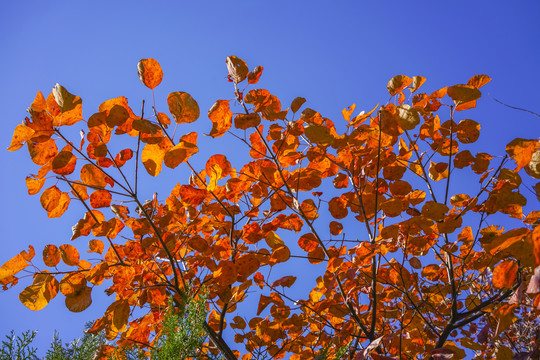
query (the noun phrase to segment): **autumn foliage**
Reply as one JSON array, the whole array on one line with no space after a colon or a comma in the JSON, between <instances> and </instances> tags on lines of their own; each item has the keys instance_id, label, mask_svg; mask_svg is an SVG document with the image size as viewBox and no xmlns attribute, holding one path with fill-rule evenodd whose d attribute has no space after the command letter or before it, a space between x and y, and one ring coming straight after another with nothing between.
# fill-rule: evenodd
<instances>
[{"instance_id":1,"label":"autumn foliage","mask_svg":"<svg viewBox=\"0 0 540 360\"><path fill-rule=\"evenodd\" d=\"M72 229L71 243L47 245L36 258L33 246L17 255L0 267L0 282L6 290L31 273L33 280L20 294L20 301L32 310L40 310L61 293L69 310L77 313L89 307L96 287L103 287L112 300L105 314L94 322L90 332L105 331L107 338L148 348L156 344L171 295L177 308L183 307L189 296L206 295L209 314L204 327L209 340L200 352L221 353L226 359L253 359L266 354L273 358L312 359L323 352L332 355L345 348L346 359L460 359L475 353L478 358L530 356L539 352L540 337L535 332L540 302L540 211L522 212L528 202L536 202L540 185L532 190L522 183L522 175L540 180L540 142L536 139L515 139L504 148L493 143L493 155L471 146L480 136L480 123L461 114L475 107L489 76L476 75L467 82L423 94L419 90L426 80L421 76L394 76L387 85L391 100L355 116L355 104L342 111L343 119L330 120L304 104L306 100L298 96L287 106L267 90L254 88L264 70L260 65L251 71L243 60L231 55L226 60L232 100L217 100L208 112L208 120L200 119L199 103L185 91L172 92L167 96L168 114L146 106L132 108L124 97L107 100L87 120L82 117L82 100L57 84L46 98L40 91L28 110L30 117L17 126L9 150L14 151L26 144L32 161L40 168L26 179L29 194L36 195L50 218L60 217L77 201L86 209ZM139 179L144 172L157 177L165 168L185 167L192 175L164 196L166 189L155 189L160 195L147 200L139 196ZM182 133L182 124L206 120L205 131L212 138L227 136L237 143L230 153L217 153L206 160L197 158L199 132ZM141 82L152 91L162 82L163 71L155 59L142 59L137 66ZM65 128L80 125L81 139L68 139ZM112 350L104 346L103 356Z\"/></svg>"}]
</instances>

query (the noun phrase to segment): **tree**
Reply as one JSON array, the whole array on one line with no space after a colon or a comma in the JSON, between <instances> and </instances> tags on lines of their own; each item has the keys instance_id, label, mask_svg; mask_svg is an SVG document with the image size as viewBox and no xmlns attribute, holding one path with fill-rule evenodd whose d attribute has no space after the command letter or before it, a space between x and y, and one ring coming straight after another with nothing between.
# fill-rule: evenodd
<instances>
[{"instance_id":1,"label":"tree","mask_svg":"<svg viewBox=\"0 0 540 360\"><path fill-rule=\"evenodd\" d=\"M418 92L426 78L397 75L388 82L389 102L353 117L355 104L342 111L346 126L337 126L312 108L302 109L305 99L298 97L284 111L278 98L265 89L247 89L258 82L264 68L259 66L250 71L244 61L231 55L225 61L235 99L217 101L207 113L212 125L209 137L233 136L250 156L214 154L206 162L190 160L198 151L196 131L176 136L177 125L196 121L200 114L198 103L186 92L173 92L167 96L168 109L176 124L173 132L169 116L153 107L150 117L144 103L138 116L123 97L107 100L85 121L82 116L82 100L57 84L46 99L39 91L29 110L31 116L16 128L9 150L18 150L26 142L32 161L41 168L26 179L29 194L40 194L40 202L50 218L61 217L73 200L82 203L86 212L73 228L72 240L90 236L87 248L100 259L83 259L74 245L47 245L43 251L44 268L35 263L33 247L15 256L0 268L0 280L5 290L18 282L16 275L32 264L34 281L20 293L20 300L32 310L40 310L61 291L69 311L83 311L91 304L93 287L103 285L115 298L103 316L94 322L90 332L105 331L107 339L117 339L118 346L134 345L152 349L164 333L162 320L166 311L181 312L208 289L206 302L209 313L202 326L209 340L200 347L199 354L219 355L227 359L277 358L304 359L340 356L350 359L462 358L475 352L477 358L538 355L537 321L540 287L540 211L523 212L529 191L538 196L540 185L524 186L521 176L525 172L534 179L540 178L540 142L536 139L515 139L506 146L506 155L493 156L485 152L470 153L481 132L479 122L461 118L462 111L474 108L489 77L477 74L466 83L441 88L431 94ZM172 170L184 165L193 173L187 182L177 184L166 198L142 199L140 193L140 161L149 175L158 177L164 165ZM156 59L142 59L137 66L140 79L153 93L162 80L162 71ZM66 126L83 125L80 142L68 139ZM313 284L302 267L314 275ZM456 179L468 177L466 186Z\"/></svg>"}]
</instances>

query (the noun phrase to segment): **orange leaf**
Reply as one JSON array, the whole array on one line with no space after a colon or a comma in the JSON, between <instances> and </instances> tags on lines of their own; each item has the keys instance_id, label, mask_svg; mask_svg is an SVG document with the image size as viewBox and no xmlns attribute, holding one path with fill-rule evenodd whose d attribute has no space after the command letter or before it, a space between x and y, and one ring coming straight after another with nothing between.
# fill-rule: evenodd
<instances>
[{"instance_id":1,"label":"orange leaf","mask_svg":"<svg viewBox=\"0 0 540 360\"><path fill-rule=\"evenodd\" d=\"M76 157L69 151L62 151L55 156L52 162L52 171L57 174L62 175L67 175L72 174L74 170L76 165Z\"/></svg>"},{"instance_id":2,"label":"orange leaf","mask_svg":"<svg viewBox=\"0 0 540 360\"><path fill-rule=\"evenodd\" d=\"M257 114L259 113L252 113L248 114L239 114L235 116L234 120L234 124L235 128L245 130L252 127L256 127L260 124L261 120L259 115Z\"/></svg>"},{"instance_id":3,"label":"orange leaf","mask_svg":"<svg viewBox=\"0 0 540 360\"><path fill-rule=\"evenodd\" d=\"M141 160L145 168L150 175L155 177L161 172L162 166L166 153L170 150L172 146L170 140L164 137L162 142L158 144L148 144L144 146L141 156ZM177 156L176 150L182 149L183 143L179 143L175 148L178 148L168 156L168 160L167 164L172 165L168 167L170 167L174 164L179 165L174 160L178 159L183 161L185 158ZM185 155L185 149L183 151L180 155Z\"/></svg>"},{"instance_id":4,"label":"orange leaf","mask_svg":"<svg viewBox=\"0 0 540 360\"><path fill-rule=\"evenodd\" d=\"M259 79L262 74L263 68L262 66L258 66L250 72L248 74L248 83L251 84L256 84L259 80Z\"/></svg>"},{"instance_id":5,"label":"orange leaf","mask_svg":"<svg viewBox=\"0 0 540 360\"><path fill-rule=\"evenodd\" d=\"M284 244L283 240L276 234L272 231L270 231L266 237L265 240L268 246L272 249L276 249L279 247L283 246Z\"/></svg>"},{"instance_id":6,"label":"orange leaf","mask_svg":"<svg viewBox=\"0 0 540 360\"><path fill-rule=\"evenodd\" d=\"M282 245L273 250L273 251L270 258L270 265L272 265L276 263L282 263L288 261L290 257L290 251L288 247L284 245Z\"/></svg>"},{"instance_id":7,"label":"orange leaf","mask_svg":"<svg viewBox=\"0 0 540 360\"><path fill-rule=\"evenodd\" d=\"M92 304L92 300L91 296L92 288L87 286L84 286L76 292L66 297L65 302L67 309L73 312L81 312L88 308Z\"/></svg>"},{"instance_id":8,"label":"orange leaf","mask_svg":"<svg viewBox=\"0 0 540 360\"><path fill-rule=\"evenodd\" d=\"M53 158L57 155L58 151L56 144L54 139L49 139L46 141L37 143L31 142L27 142L28 149L32 160L34 163L41 166L46 164Z\"/></svg>"},{"instance_id":9,"label":"orange leaf","mask_svg":"<svg viewBox=\"0 0 540 360\"><path fill-rule=\"evenodd\" d=\"M97 253L102 254L104 249L104 245L102 241L95 239L94 240L90 240L88 244L89 246L89 253L93 252Z\"/></svg>"},{"instance_id":10,"label":"orange leaf","mask_svg":"<svg viewBox=\"0 0 540 360\"><path fill-rule=\"evenodd\" d=\"M511 288L515 283L517 276L518 267L516 263L512 260L505 260L497 265L493 271L493 283L494 287L499 288Z\"/></svg>"},{"instance_id":11,"label":"orange leaf","mask_svg":"<svg viewBox=\"0 0 540 360\"><path fill-rule=\"evenodd\" d=\"M467 85L475 87L475 88L479 88L483 86L491 81L491 78L487 75L475 75L468 80Z\"/></svg>"},{"instance_id":12,"label":"orange leaf","mask_svg":"<svg viewBox=\"0 0 540 360\"><path fill-rule=\"evenodd\" d=\"M352 104L352 105L348 107L343 109L342 111L342 115L345 121L349 122L350 120L351 115L354 111L356 107L356 104Z\"/></svg>"},{"instance_id":13,"label":"orange leaf","mask_svg":"<svg viewBox=\"0 0 540 360\"><path fill-rule=\"evenodd\" d=\"M221 136L229 130L232 125L232 113L229 107L229 101L225 100L217 100L208 112L208 118L213 122L213 127L209 135L213 137L213 138Z\"/></svg>"},{"instance_id":14,"label":"orange leaf","mask_svg":"<svg viewBox=\"0 0 540 360\"><path fill-rule=\"evenodd\" d=\"M410 85L413 81L412 79L405 75L398 75L396 76L395 76L389 81L387 85L387 89L392 96L393 96L403 91L406 87Z\"/></svg>"},{"instance_id":15,"label":"orange leaf","mask_svg":"<svg viewBox=\"0 0 540 360\"><path fill-rule=\"evenodd\" d=\"M292 102L290 107L294 114L295 114L306 101L306 99L302 97L296 97Z\"/></svg>"},{"instance_id":16,"label":"orange leaf","mask_svg":"<svg viewBox=\"0 0 540 360\"><path fill-rule=\"evenodd\" d=\"M167 150L167 151L164 155L164 162L167 167L174 169L180 164L187 161L192 155L198 152L197 141L197 132L192 132L181 137L177 145Z\"/></svg>"},{"instance_id":17,"label":"orange leaf","mask_svg":"<svg viewBox=\"0 0 540 360\"><path fill-rule=\"evenodd\" d=\"M45 178L41 179L37 179L34 177L27 176L25 180L29 195L34 195L38 193L41 189L45 183Z\"/></svg>"},{"instance_id":18,"label":"orange leaf","mask_svg":"<svg viewBox=\"0 0 540 360\"><path fill-rule=\"evenodd\" d=\"M331 221L329 225L330 229L330 233L335 236L340 235L343 229L343 225L340 223L335 221Z\"/></svg>"},{"instance_id":19,"label":"orange leaf","mask_svg":"<svg viewBox=\"0 0 540 360\"><path fill-rule=\"evenodd\" d=\"M422 76L413 76L412 80L412 84L409 88L411 92L412 93L417 92L415 91L419 89L426 80L426 78Z\"/></svg>"},{"instance_id":20,"label":"orange leaf","mask_svg":"<svg viewBox=\"0 0 540 360\"><path fill-rule=\"evenodd\" d=\"M226 58L226 63L229 75L229 76L236 84L244 80L248 75L248 69L247 65L244 60L240 59L235 56L231 55Z\"/></svg>"},{"instance_id":21,"label":"orange leaf","mask_svg":"<svg viewBox=\"0 0 540 360\"><path fill-rule=\"evenodd\" d=\"M141 59L137 65L138 71L138 75L142 83L149 88L153 89L161 83L163 77L163 73L161 68L158 62L155 59L150 58L146 59Z\"/></svg>"},{"instance_id":22,"label":"orange leaf","mask_svg":"<svg viewBox=\"0 0 540 360\"><path fill-rule=\"evenodd\" d=\"M33 135L35 132L33 129L25 125L20 124L15 127L15 130L12 138L11 143L7 150L12 151L18 150L22 147L24 142L28 141Z\"/></svg>"},{"instance_id":23,"label":"orange leaf","mask_svg":"<svg viewBox=\"0 0 540 360\"><path fill-rule=\"evenodd\" d=\"M45 265L50 267L54 267L57 266L61 259L61 254L58 248L54 245L47 245L44 247L43 254L43 260Z\"/></svg>"},{"instance_id":24,"label":"orange leaf","mask_svg":"<svg viewBox=\"0 0 540 360\"><path fill-rule=\"evenodd\" d=\"M60 110L59 114L50 113L54 115L54 126L60 126L65 125L69 126L74 124L83 119L82 112L82 102L81 98L70 93L62 86L58 82L52 90L53 99L50 99L49 101L54 99Z\"/></svg>"},{"instance_id":25,"label":"orange leaf","mask_svg":"<svg viewBox=\"0 0 540 360\"><path fill-rule=\"evenodd\" d=\"M79 253L77 249L73 246L68 244L65 244L60 246L60 250L62 259L66 265L71 266L77 266L79 262Z\"/></svg>"},{"instance_id":26,"label":"orange leaf","mask_svg":"<svg viewBox=\"0 0 540 360\"><path fill-rule=\"evenodd\" d=\"M455 104L458 105L470 102L479 99L481 96L481 92L475 87L468 85L455 85L448 88L447 92L450 97L454 100Z\"/></svg>"},{"instance_id":27,"label":"orange leaf","mask_svg":"<svg viewBox=\"0 0 540 360\"><path fill-rule=\"evenodd\" d=\"M213 274L215 278L220 286L226 286L231 285L235 282L237 278L238 268L236 264L230 261L221 261L218 265L216 269Z\"/></svg>"},{"instance_id":28,"label":"orange leaf","mask_svg":"<svg viewBox=\"0 0 540 360\"><path fill-rule=\"evenodd\" d=\"M285 276L277 280L272 283L272 287L282 286L283 287L291 287L295 282L297 278L298 277L292 276Z\"/></svg>"},{"instance_id":29,"label":"orange leaf","mask_svg":"<svg viewBox=\"0 0 540 360\"><path fill-rule=\"evenodd\" d=\"M319 243L316 237L313 233L308 233L301 236L298 241L298 244L301 249L307 252L310 252L316 249L319 244Z\"/></svg>"},{"instance_id":30,"label":"orange leaf","mask_svg":"<svg viewBox=\"0 0 540 360\"><path fill-rule=\"evenodd\" d=\"M16 256L9 260L0 267L0 284L4 284L7 279L16 274L27 267L29 265L25 260L21 254L17 254Z\"/></svg>"},{"instance_id":31,"label":"orange leaf","mask_svg":"<svg viewBox=\"0 0 540 360\"><path fill-rule=\"evenodd\" d=\"M111 329L116 332L122 332L126 330L130 312L130 308L129 303L125 300L119 300L111 304L107 310L107 312L112 311L113 317L112 315Z\"/></svg>"},{"instance_id":32,"label":"orange leaf","mask_svg":"<svg viewBox=\"0 0 540 360\"><path fill-rule=\"evenodd\" d=\"M516 138L509 143L506 147L506 151L516 162L517 166L515 170L516 172L525 167L530 163L536 150L540 149L540 143L536 140L531 140L519 138Z\"/></svg>"},{"instance_id":33,"label":"orange leaf","mask_svg":"<svg viewBox=\"0 0 540 360\"><path fill-rule=\"evenodd\" d=\"M85 164L81 169L80 174L80 178L82 183L89 185L97 187L105 187L107 184L104 173L99 169L93 165L89 164Z\"/></svg>"},{"instance_id":34,"label":"orange leaf","mask_svg":"<svg viewBox=\"0 0 540 360\"><path fill-rule=\"evenodd\" d=\"M109 207L111 202L112 198L112 197L109 191L105 190L95 190L90 196L90 203L91 207L96 208Z\"/></svg>"},{"instance_id":35,"label":"orange leaf","mask_svg":"<svg viewBox=\"0 0 540 360\"><path fill-rule=\"evenodd\" d=\"M257 315L260 315L263 310L272 302L272 298L268 296L262 295L261 295L259 300L257 312Z\"/></svg>"},{"instance_id":36,"label":"orange leaf","mask_svg":"<svg viewBox=\"0 0 540 360\"><path fill-rule=\"evenodd\" d=\"M191 123L195 121L199 118L200 114L200 110L197 102L192 98L190 94L183 92L173 92L168 95L167 101L169 108L169 110L175 120L176 123Z\"/></svg>"},{"instance_id":37,"label":"orange leaf","mask_svg":"<svg viewBox=\"0 0 540 360\"><path fill-rule=\"evenodd\" d=\"M218 178L221 179L226 177L230 174L231 170L231 165L229 161L227 159L225 155L217 154L216 155L212 155L207 161L205 166L205 170L209 175L212 171L213 166L217 166L221 171L221 176Z\"/></svg>"}]
</instances>

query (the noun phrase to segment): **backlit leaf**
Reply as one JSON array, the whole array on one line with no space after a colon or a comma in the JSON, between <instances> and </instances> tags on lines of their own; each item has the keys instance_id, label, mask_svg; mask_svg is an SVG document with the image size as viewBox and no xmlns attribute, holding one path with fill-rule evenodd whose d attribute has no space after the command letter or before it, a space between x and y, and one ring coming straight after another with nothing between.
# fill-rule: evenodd
<instances>
[{"instance_id":1,"label":"backlit leaf","mask_svg":"<svg viewBox=\"0 0 540 360\"><path fill-rule=\"evenodd\" d=\"M181 137L177 145L167 150L167 151L163 156L164 162L167 167L174 169L180 164L187 161L192 155L198 152L197 141L197 132L192 132Z\"/></svg>"},{"instance_id":2,"label":"backlit leaf","mask_svg":"<svg viewBox=\"0 0 540 360\"><path fill-rule=\"evenodd\" d=\"M163 138L162 142L158 144L148 144L144 146L141 156L141 160L145 168L150 175L156 177L161 171L162 165L167 152L172 148L171 142L167 138ZM168 156L168 160L167 164L171 165L171 168L173 163L177 165L186 159L185 151L183 142L181 142L174 148L178 148L174 152ZM181 150L178 154L177 150Z\"/></svg>"},{"instance_id":3,"label":"backlit leaf","mask_svg":"<svg viewBox=\"0 0 540 360\"><path fill-rule=\"evenodd\" d=\"M90 196L90 203L91 207L96 208L109 207L111 202L112 198L112 197L110 192L106 190L95 190Z\"/></svg>"},{"instance_id":4,"label":"backlit leaf","mask_svg":"<svg viewBox=\"0 0 540 360\"><path fill-rule=\"evenodd\" d=\"M104 249L104 245L102 241L94 239L95 240L90 240L88 244L89 246L89 251L86 252L92 252L102 254Z\"/></svg>"},{"instance_id":5,"label":"backlit leaf","mask_svg":"<svg viewBox=\"0 0 540 360\"><path fill-rule=\"evenodd\" d=\"M516 138L509 143L506 147L506 151L516 162L517 167L516 172L525 167L530 163L533 158L533 154L540 148L540 143L536 140L527 140L529 139Z\"/></svg>"},{"instance_id":6,"label":"backlit leaf","mask_svg":"<svg viewBox=\"0 0 540 360\"><path fill-rule=\"evenodd\" d=\"M257 66L257 67L248 73L248 83L251 84L256 84L259 80L260 76L261 76L263 71L263 67L261 66Z\"/></svg>"},{"instance_id":7,"label":"backlit leaf","mask_svg":"<svg viewBox=\"0 0 540 360\"><path fill-rule=\"evenodd\" d=\"M95 166L89 164L85 164L81 169L80 174L80 178L82 183L89 185L97 187L104 187L107 185L106 178L103 172Z\"/></svg>"},{"instance_id":8,"label":"backlit leaf","mask_svg":"<svg viewBox=\"0 0 540 360\"><path fill-rule=\"evenodd\" d=\"M239 114L234 117L234 124L235 128L245 130L252 127L256 127L260 124L261 120L259 115L257 114L259 113L250 113L248 114Z\"/></svg>"},{"instance_id":9,"label":"backlit leaf","mask_svg":"<svg viewBox=\"0 0 540 360\"><path fill-rule=\"evenodd\" d=\"M61 259L61 253L59 249L54 245L47 245L44 247L43 254L43 260L45 265L50 267L54 267L57 266Z\"/></svg>"},{"instance_id":10,"label":"backlit leaf","mask_svg":"<svg viewBox=\"0 0 540 360\"><path fill-rule=\"evenodd\" d=\"M155 59L149 58L147 59L141 59L137 66L138 71L138 75L142 83L149 88L153 89L161 83L163 77L163 73L161 67Z\"/></svg>"},{"instance_id":11,"label":"backlit leaf","mask_svg":"<svg viewBox=\"0 0 540 360\"><path fill-rule=\"evenodd\" d=\"M213 127L209 135L213 137L213 138L221 136L229 130L232 124L232 113L229 107L229 101L225 100L217 100L208 112L208 118L213 122Z\"/></svg>"},{"instance_id":12,"label":"backlit leaf","mask_svg":"<svg viewBox=\"0 0 540 360\"><path fill-rule=\"evenodd\" d=\"M85 310L92 304L92 300L91 296L92 288L85 285L72 294L65 297L65 302L66 308L72 312L81 312Z\"/></svg>"},{"instance_id":13,"label":"backlit leaf","mask_svg":"<svg viewBox=\"0 0 540 360\"><path fill-rule=\"evenodd\" d=\"M169 110L175 120L176 124L183 123L191 123L195 121L199 118L200 114L200 110L197 102L192 98L190 94L183 92L173 92L168 95L167 101L169 108Z\"/></svg>"},{"instance_id":14,"label":"backlit leaf","mask_svg":"<svg viewBox=\"0 0 540 360\"><path fill-rule=\"evenodd\" d=\"M393 96L403 91L406 87L410 85L413 81L412 79L405 75L398 75L396 76L395 76L389 81L387 85L387 89L392 96Z\"/></svg>"},{"instance_id":15,"label":"backlit leaf","mask_svg":"<svg viewBox=\"0 0 540 360\"><path fill-rule=\"evenodd\" d=\"M31 310L35 311L43 309L58 293L59 286L58 282L52 274L42 273L36 275L34 279L33 284L24 289L19 295L19 298L22 303Z\"/></svg>"},{"instance_id":16,"label":"backlit leaf","mask_svg":"<svg viewBox=\"0 0 540 360\"><path fill-rule=\"evenodd\" d=\"M475 75L468 80L467 85L479 88L483 86L491 81L491 78L487 75Z\"/></svg>"},{"instance_id":17,"label":"backlit leaf","mask_svg":"<svg viewBox=\"0 0 540 360\"><path fill-rule=\"evenodd\" d=\"M41 189L45 183L45 178L40 179L38 178L36 179L35 177L27 176L25 180L29 195L34 195L38 193Z\"/></svg>"},{"instance_id":18,"label":"backlit leaf","mask_svg":"<svg viewBox=\"0 0 540 360\"><path fill-rule=\"evenodd\" d=\"M302 97L296 97L292 102L290 107L292 112L295 113L299 110L302 105L306 102L306 99Z\"/></svg>"},{"instance_id":19,"label":"backlit leaf","mask_svg":"<svg viewBox=\"0 0 540 360\"><path fill-rule=\"evenodd\" d=\"M66 265L71 266L77 266L79 262L79 253L77 249L73 246L68 244L65 244L60 246L60 250L62 259Z\"/></svg>"},{"instance_id":20,"label":"backlit leaf","mask_svg":"<svg viewBox=\"0 0 540 360\"><path fill-rule=\"evenodd\" d=\"M447 92L450 97L454 100L455 104L458 105L470 102L479 99L481 96L481 92L475 87L468 85L455 85L448 88Z\"/></svg>"},{"instance_id":21,"label":"backlit leaf","mask_svg":"<svg viewBox=\"0 0 540 360\"><path fill-rule=\"evenodd\" d=\"M82 114L82 101L80 97L72 94L67 91L64 87L57 83L53 89L52 94L56 103L62 112L54 117L54 126L72 125L83 119Z\"/></svg>"},{"instance_id":22,"label":"backlit leaf","mask_svg":"<svg viewBox=\"0 0 540 360\"><path fill-rule=\"evenodd\" d=\"M284 245L284 244L283 240L274 232L272 230L266 237L265 239L267 244L270 248L275 249Z\"/></svg>"},{"instance_id":23,"label":"backlit leaf","mask_svg":"<svg viewBox=\"0 0 540 360\"><path fill-rule=\"evenodd\" d=\"M130 308L129 303L125 300L119 300L110 305L107 311L112 311L112 316L111 329L116 332L122 332L126 330L130 312Z\"/></svg>"},{"instance_id":24,"label":"backlit leaf","mask_svg":"<svg viewBox=\"0 0 540 360\"><path fill-rule=\"evenodd\" d=\"M236 83L243 81L248 75L248 68L244 60L240 59L235 56L231 55L226 58L226 63L229 75L232 80Z\"/></svg>"},{"instance_id":25,"label":"backlit leaf","mask_svg":"<svg viewBox=\"0 0 540 360\"><path fill-rule=\"evenodd\" d=\"M9 260L0 267L0 284L4 284L7 279L16 274L27 267L28 263L26 262L21 254L17 254L17 255Z\"/></svg>"},{"instance_id":26,"label":"backlit leaf","mask_svg":"<svg viewBox=\"0 0 540 360\"><path fill-rule=\"evenodd\" d=\"M413 79L412 84L409 88L412 94L413 93L417 91L415 90L418 90L426 80L426 78L422 76L413 76L412 81Z\"/></svg>"},{"instance_id":27,"label":"backlit leaf","mask_svg":"<svg viewBox=\"0 0 540 360\"><path fill-rule=\"evenodd\" d=\"M475 142L479 138L480 132L480 125L476 121L469 119L465 119L460 121L455 130L456 130L457 137L460 142L466 144Z\"/></svg>"},{"instance_id":28,"label":"backlit leaf","mask_svg":"<svg viewBox=\"0 0 540 360\"><path fill-rule=\"evenodd\" d=\"M52 162L52 171L57 174L62 175L67 175L72 174L74 170L76 165L76 157L69 151L62 151L55 156Z\"/></svg>"},{"instance_id":29,"label":"backlit leaf","mask_svg":"<svg viewBox=\"0 0 540 360\"><path fill-rule=\"evenodd\" d=\"M518 267L516 263L512 260L505 260L496 266L493 272L493 283L494 287L499 288L511 288L515 283L517 276Z\"/></svg>"},{"instance_id":30,"label":"backlit leaf","mask_svg":"<svg viewBox=\"0 0 540 360\"><path fill-rule=\"evenodd\" d=\"M418 112L414 108L407 104L402 104L397 107L398 121L401 128L407 130L413 130L420 122L420 118Z\"/></svg>"},{"instance_id":31,"label":"backlit leaf","mask_svg":"<svg viewBox=\"0 0 540 360\"><path fill-rule=\"evenodd\" d=\"M12 151L18 150L22 147L24 143L30 139L35 132L33 129L25 125L19 124L15 128L11 143L7 150Z\"/></svg>"}]
</instances>

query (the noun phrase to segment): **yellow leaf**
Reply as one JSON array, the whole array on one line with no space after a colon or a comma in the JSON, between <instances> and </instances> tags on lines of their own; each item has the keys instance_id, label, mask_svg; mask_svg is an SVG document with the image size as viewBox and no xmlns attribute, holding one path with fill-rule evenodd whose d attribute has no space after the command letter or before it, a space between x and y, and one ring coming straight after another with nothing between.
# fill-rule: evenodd
<instances>
[{"instance_id":1,"label":"yellow leaf","mask_svg":"<svg viewBox=\"0 0 540 360\"><path fill-rule=\"evenodd\" d=\"M19 295L19 298L22 303L31 310L35 311L43 309L50 301L52 299L57 295L59 287L58 281L51 274L45 273L36 274L33 284L24 289Z\"/></svg>"}]
</instances>

